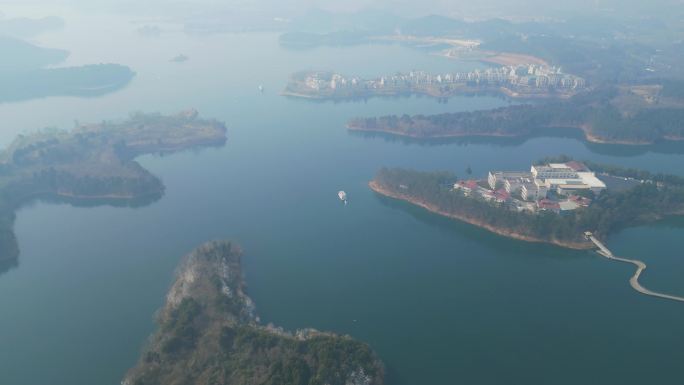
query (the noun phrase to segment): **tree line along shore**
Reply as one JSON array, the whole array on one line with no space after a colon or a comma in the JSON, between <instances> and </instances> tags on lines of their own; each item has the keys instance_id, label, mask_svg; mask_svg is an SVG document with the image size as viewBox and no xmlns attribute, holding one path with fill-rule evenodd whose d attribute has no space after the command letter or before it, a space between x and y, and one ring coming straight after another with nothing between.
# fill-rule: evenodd
<instances>
[{"instance_id":1,"label":"tree line along shore","mask_svg":"<svg viewBox=\"0 0 684 385\"><path fill-rule=\"evenodd\" d=\"M597 143L637 145L648 145L663 141L684 141L684 100L678 97L662 96L661 103L645 105L641 99L628 104L629 99L635 99L629 90L610 89L576 96L567 101L559 101L536 104L515 105L488 110L473 111L430 115L394 115L378 117L356 118L349 121L348 128L354 131L375 132L420 139L476 136L489 137L518 137L541 135L550 128L570 128L582 130L586 140Z\"/></svg>"},{"instance_id":2,"label":"tree line along shore","mask_svg":"<svg viewBox=\"0 0 684 385\"><path fill-rule=\"evenodd\" d=\"M670 175L653 174L649 172L595 164L591 164L594 171L621 178L637 178L642 181L631 188L618 190L607 189L594 199L590 205L573 211L566 215L544 210L535 213L515 210L504 202L488 201L455 189L454 185L458 179L452 172L425 172L402 169L382 168L368 186L376 192L384 196L405 201L434 213L469 223L500 235L525 241L547 243L571 249L589 249L594 247L583 234L589 230L598 238L604 239L623 228L656 221L668 216L684 214L684 178Z\"/></svg>"},{"instance_id":3,"label":"tree line along shore","mask_svg":"<svg viewBox=\"0 0 684 385\"><path fill-rule=\"evenodd\" d=\"M38 199L66 201L77 205L84 204L141 205L158 199L164 194L164 186L161 180L142 167L134 158L144 154L179 151L188 148L224 145L226 138L226 126L220 122L200 118L194 109L170 116L138 113L132 114L128 120L121 122L103 122L95 124L77 124L71 131L45 130L29 135L19 135L11 145L0 154L0 272L17 264L19 249L13 230L16 209L29 202Z\"/></svg>"}]
</instances>

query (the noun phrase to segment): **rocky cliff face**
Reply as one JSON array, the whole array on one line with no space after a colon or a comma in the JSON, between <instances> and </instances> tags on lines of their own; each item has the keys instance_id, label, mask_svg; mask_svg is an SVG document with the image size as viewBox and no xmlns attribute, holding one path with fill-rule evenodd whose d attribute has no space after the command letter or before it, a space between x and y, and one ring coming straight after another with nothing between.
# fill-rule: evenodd
<instances>
[{"instance_id":1,"label":"rocky cliff face","mask_svg":"<svg viewBox=\"0 0 684 385\"><path fill-rule=\"evenodd\" d=\"M291 333L275 327L259 325L252 300L246 295L241 266L241 250L231 242L208 242L186 256L180 266L175 280L167 296L166 304L159 314L159 329L152 337L137 366L130 371L122 383L126 385L177 384L213 385L218 384L262 384L283 385L294 384L365 385L383 384L384 373L382 365L369 346L346 336L340 336L308 329Z\"/></svg>"}]
</instances>

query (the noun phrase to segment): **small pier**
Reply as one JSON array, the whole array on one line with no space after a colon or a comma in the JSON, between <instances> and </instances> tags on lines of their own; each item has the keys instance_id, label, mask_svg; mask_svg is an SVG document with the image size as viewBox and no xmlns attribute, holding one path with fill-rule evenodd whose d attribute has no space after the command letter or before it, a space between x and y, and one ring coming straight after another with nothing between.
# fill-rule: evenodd
<instances>
[{"instance_id":1,"label":"small pier","mask_svg":"<svg viewBox=\"0 0 684 385\"><path fill-rule=\"evenodd\" d=\"M639 282L639 278L642 272L646 269L647 265L643 262L639 260L635 260L617 257L599 240L590 232L585 232L585 237L596 245L599 254L611 260L627 263L635 265L637 269L633 276L630 279L630 286L637 291L642 294L654 297L676 301L680 302L684 302L684 297L683 297L662 293L652 291L642 286Z\"/></svg>"}]
</instances>

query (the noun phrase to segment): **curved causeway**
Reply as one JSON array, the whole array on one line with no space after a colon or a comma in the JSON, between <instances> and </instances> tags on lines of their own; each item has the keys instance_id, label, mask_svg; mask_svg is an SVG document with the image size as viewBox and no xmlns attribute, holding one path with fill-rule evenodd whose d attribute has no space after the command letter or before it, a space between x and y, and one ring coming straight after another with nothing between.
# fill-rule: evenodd
<instances>
[{"instance_id":1,"label":"curved causeway","mask_svg":"<svg viewBox=\"0 0 684 385\"><path fill-rule=\"evenodd\" d=\"M589 232L584 235L598 247L598 253L608 259L631 264L635 265L637 269L633 276L630 279L630 284L632 288L642 294L659 298L671 300L680 302L684 302L684 297L655 292L643 287L639 282L639 278L642 272L646 269L647 265L643 261L623 258L614 256L612 252L601 242L597 239Z\"/></svg>"}]
</instances>

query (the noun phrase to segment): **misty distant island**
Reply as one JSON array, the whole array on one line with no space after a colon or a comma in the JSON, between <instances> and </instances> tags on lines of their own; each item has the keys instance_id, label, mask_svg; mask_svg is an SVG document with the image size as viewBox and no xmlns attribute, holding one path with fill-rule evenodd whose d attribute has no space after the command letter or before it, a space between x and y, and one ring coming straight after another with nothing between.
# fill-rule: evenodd
<instances>
[{"instance_id":1,"label":"misty distant island","mask_svg":"<svg viewBox=\"0 0 684 385\"><path fill-rule=\"evenodd\" d=\"M1 14L0 17L0 36L33 37L39 34L64 28L65 22L62 18L54 16L50 16L39 18L25 18L27 17L9 18L3 19Z\"/></svg>"},{"instance_id":2,"label":"misty distant island","mask_svg":"<svg viewBox=\"0 0 684 385\"><path fill-rule=\"evenodd\" d=\"M41 47L17 38L6 36L0 36L0 49L3 59L0 63L0 71L10 71L31 70L56 65L63 61L69 56L69 52L61 49Z\"/></svg>"},{"instance_id":3,"label":"misty distant island","mask_svg":"<svg viewBox=\"0 0 684 385\"><path fill-rule=\"evenodd\" d=\"M144 25L140 27L135 31L141 36L148 37L158 37L160 36L162 32L161 28L155 25Z\"/></svg>"},{"instance_id":4,"label":"misty distant island","mask_svg":"<svg viewBox=\"0 0 684 385\"><path fill-rule=\"evenodd\" d=\"M0 64L0 82L3 86L0 90L0 102L12 102L54 96L68 96L87 97L100 96L123 88L132 80L135 74L129 67L118 64L96 64L67 67L53 67L66 59L70 53L64 50L39 47L19 39L7 37L0 37L0 50L3 60Z\"/></svg>"},{"instance_id":5,"label":"misty distant island","mask_svg":"<svg viewBox=\"0 0 684 385\"><path fill-rule=\"evenodd\" d=\"M226 129L224 123L199 118L197 111L189 110L172 116L137 113L121 123L102 122L95 124L81 124L69 131L49 130L29 135L21 135L6 149L0 155L0 271L16 265L19 254L19 248L13 232L14 212L23 205L35 199L66 201L78 205L110 204L119 205L139 205L159 199L165 190L161 181L135 161L137 156L153 153L168 153L196 147L221 146L226 142Z\"/></svg>"},{"instance_id":6,"label":"misty distant island","mask_svg":"<svg viewBox=\"0 0 684 385\"><path fill-rule=\"evenodd\" d=\"M192 384L196 385L241 384L297 385L308 384L353 385L384 385L384 366L368 345L346 336L306 329L291 333L277 327L260 325L253 301L246 295L241 263L242 252L233 242L215 241L202 245L185 257L158 317L159 328L150 339L137 364L122 381L124 385Z\"/></svg>"},{"instance_id":7,"label":"misty distant island","mask_svg":"<svg viewBox=\"0 0 684 385\"><path fill-rule=\"evenodd\" d=\"M182 63L187 61L188 59L189 61L189 57L183 54L180 54L170 59L171 62L178 63Z\"/></svg>"},{"instance_id":8,"label":"misty distant island","mask_svg":"<svg viewBox=\"0 0 684 385\"><path fill-rule=\"evenodd\" d=\"M505 19L464 20L436 14L414 17L404 17L389 13L370 11L341 15L319 11L310 14L302 20L295 20L279 39L281 46L296 49L304 49L325 46L341 46L379 44L401 44L432 54L454 59L476 61L505 65L530 64L561 66L565 72L584 77L590 84L617 83L636 83L648 79L666 79L681 78L684 74L680 65L684 54L681 40L663 38L674 31L667 23L643 23L614 19L591 23L577 15L567 15L562 19L517 21Z\"/></svg>"},{"instance_id":9,"label":"misty distant island","mask_svg":"<svg viewBox=\"0 0 684 385\"><path fill-rule=\"evenodd\" d=\"M656 221L669 216L684 215L684 178L586 162L577 162L566 156L541 160L533 165L530 171L490 171L487 180L459 179L451 172L426 172L403 169L381 169L369 184L372 190L384 196L404 201L423 208L433 213L465 222L506 237L532 242L548 243L571 249L587 249L595 247L583 234L588 230L601 240L624 228Z\"/></svg>"}]
</instances>

